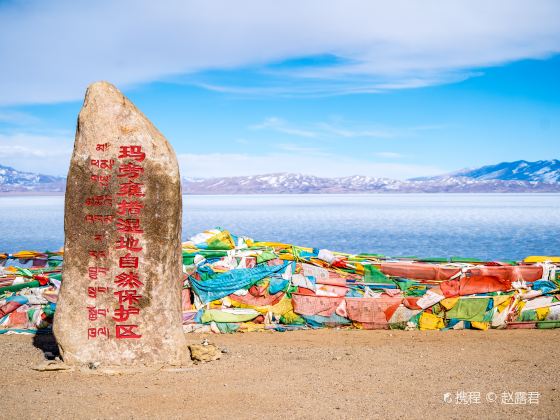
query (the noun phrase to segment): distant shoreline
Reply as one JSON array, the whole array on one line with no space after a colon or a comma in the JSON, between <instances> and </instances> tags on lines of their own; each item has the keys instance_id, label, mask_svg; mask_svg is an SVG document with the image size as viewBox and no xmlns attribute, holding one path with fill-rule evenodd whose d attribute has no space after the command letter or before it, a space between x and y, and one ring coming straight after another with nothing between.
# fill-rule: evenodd
<instances>
[{"instance_id":1,"label":"distant shoreline","mask_svg":"<svg viewBox=\"0 0 560 420\"><path fill-rule=\"evenodd\" d=\"M52 192L44 191L46 192L36 191L11 191L7 192L0 192L0 197L5 196L64 196L66 192Z\"/></svg>"},{"instance_id":2,"label":"distant shoreline","mask_svg":"<svg viewBox=\"0 0 560 420\"><path fill-rule=\"evenodd\" d=\"M322 195L326 196L345 195L482 195L480 194L489 195L493 194L498 195L535 195L560 194L560 191L544 191L522 192L489 191L481 192L404 192L400 191L390 192L386 191L380 192L362 192L351 191L347 192L334 192L330 193L322 192L290 192L280 193L276 192L234 193L183 193L182 196L258 196L307 195L311 196ZM16 191L12 192L0 192L0 197L17 197L50 196L64 196L65 192L25 192Z\"/></svg>"},{"instance_id":3,"label":"distant shoreline","mask_svg":"<svg viewBox=\"0 0 560 420\"><path fill-rule=\"evenodd\" d=\"M403 179L394 179L357 175L340 177L325 177L286 172L255 175L203 178L180 178L182 191L190 195L265 195L288 194L447 194L560 193L560 159L553 160L530 162L525 161L505 162L473 169L465 169L433 177L426 177ZM62 195L65 191L66 178L22 172L0 165L0 195L24 196L29 195Z\"/></svg>"}]
</instances>

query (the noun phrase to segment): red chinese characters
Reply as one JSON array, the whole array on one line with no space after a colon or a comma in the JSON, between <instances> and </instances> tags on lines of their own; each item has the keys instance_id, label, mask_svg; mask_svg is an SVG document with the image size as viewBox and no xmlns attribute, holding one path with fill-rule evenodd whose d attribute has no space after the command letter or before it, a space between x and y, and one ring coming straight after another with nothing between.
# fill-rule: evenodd
<instances>
[{"instance_id":1,"label":"red chinese characters","mask_svg":"<svg viewBox=\"0 0 560 420\"><path fill-rule=\"evenodd\" d=\"M139 215L144 207L142 203L136 200L127 201L123 199L117 205L117 214L124 216L130 216Z\"/></svg>"},{"instance_id":2,"label":"red chinese characters","mask_svg":"<svg viewBox=\"0 0 560 420\"><path fill-rule=\"evenodd\" d=\"M139 323L133 321L141 314L141 309L138 304L142 298L141 289L143 285L138 271L142 260L141 255L143 251L142 238L144 231L142 227L142 212L144 208L143 200L145 196L143 179L144 169L140 164L147 156L140 145L120 146L118 158L121 162L117 169L117 178L119 182L119 188L117 195L120 199L116 206L116 212L119 217L116 221L117 232L121 233L113 248L120 253L119 260L119 268L126 269L115 276L114 283L117 289L114 294L118 299L118 306L114 311L112 319L117 323L115 327L115 339L136 339L141 338Z\"/></svg>"},{"instance_id":3,"label":"red chinese characters","mask_svg":"<svg viewBox=\"0 0 560 420\"><path fill-rule=\"evenodd\" d=\"M137 339L142 337L142 336L134 331L134 329L138 328L138 325L116 325L116 338L119 339Z\"/></svg>"},{"instance_id":4,"label":"red chinese characters","mask_svg":"<svg viewBox=\"0 0 560 420\"><path fill-rule=\"evenodd\" d=\"M137 290L134 289L130 290L119 290L116 292L114 292L114 295L118 297L119 304L123 304L134 305L138 304L142 297L143 296L138 294Z\"/></svg>"},{"instance_id":5,"label":"red chinese characters","mask_svg":"<svg viewBox=\"0 0 560 420\"><path fill-rule=\"evenodd\" d=\"M114 312L114 314L113 319L118 322L123 322L128 321L129 317L132 315L137 315L140 313L140 309L131 305L127 305L126 307L123 305L119 305L119 306Z\"/></svg>"},{"instance_id":6,"label":"red chinese characters","mask_svg":"<svg viewBox=\"0 0 560 420\"><path fill-rule=\"evenodd\" d=\"M136 218L132 219L123 219L119 218L116 225L117 227L117 232L124 233L137 233L141 234L143 231L140 225L140 219Z\"/></svg>"},{"instance_id":7,"label":"red chinese characters","mask_svg":"<svg viewBox=\"0 0 560 420\"><path fill-rule=\"evenodd\" d=\"M94 339L114 337L116 339L138 339L142 337L140 324L142 292L144 284L140 274L144 251L143 240L142 214L144 209L145 185L143 181L144 167L142 163L147 156L141 145L130 145L120 146L116 156L105 156L111 149L110 142L97 144L95 150L100 153L89 161L92 171L91 180L97 187L96 192L85 200L85 208L101 208L93 213L105 214L86 214L84 222L100 228L92 238L95 244L88 253L91 261L98 261L88 268L88 277L97 284L88 287L87 297L99 302L107 302L108 294L116 300L110 306L91 304L87 306L87 319L92 324L88 329L88 339ZM117 234L116 239L112 239L111 226ZM107 214L107 209L111 209L114 214Z\"/></svg>"},{"instance_id":8,"label":"red chinese characters","mask_svg":"<svg viewBox=\"0 0 560 420\"><path fill-rule=\"evenodd\" d=\"M119 258L119 268L138 268L139 260L139 258L131 255L130 253L126 254L126 255Z\"/></svg>"},{"instance_id":9,"label":"red chinese characters","mask_svg":"<svg viewBox=\"0 0 560 420\"><path fill-rule=\"evenodd\" d=\"M121 197L144 197L143 189L144 183L139 183L132 181L127 182L119 184L119 192L116 194Z\"/></svg>"},{"instance_id":10,"label":"red chinese characters","mask_svg":"<svg viewBox=\"0 0 560 420\"><path fill-rule=\"evenodd\" d=\"M142 175L144 171L143 167L138 165L134 163L129 163L125 164L121 164L119 167L117 177L121 178L124 177L128 178L130 180L137 179L141 175Z\"/></svg>"},{"instance_id":11,"label":"red chinese characters","mask_svg":"<svg viewBox=\"0 0 560 420\"><path fill-rule=\"evenodd\" d=\"M143 283L139 279L139 275L133 272L123 272L115 277L115 284L120 288L132 288L136 289L140 287Z\"/></svg>"},{"instance_id":12,"label":"red chinese characters","mask_svg":"<svg viewBox=\"0 0 560 420\"><path fill-rule=\"evenodd\" d=\"M119 159L128 158L132 158L138 162L142 162L145 158L145 154L142 150L142 146L131 145L129 146L120 146L119 156L118 157Z\"/></svg>"},{"instance_id":13,"label":"red chinese characters","mask_svg":"<svg viewBox=\"0 0 560 420\"><path fill-rule=\"evenodd\" d=\"M140 240L133 236L128 235L126 236L120 236L116 243L115 249L119 250L123 249L134 252L139 252L143 249L140 245Z\"/></svg>"}]
</instances>

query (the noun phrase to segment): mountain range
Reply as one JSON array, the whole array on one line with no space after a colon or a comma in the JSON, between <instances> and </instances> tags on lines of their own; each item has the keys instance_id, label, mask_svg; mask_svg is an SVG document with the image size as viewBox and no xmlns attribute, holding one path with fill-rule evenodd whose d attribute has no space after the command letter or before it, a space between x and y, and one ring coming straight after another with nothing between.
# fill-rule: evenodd
<instances>
[{"instance_id":1,"label":"mountain range","mask_svg":"<svg viewBox=\"0 0 560 420\"><path fill-rule=\"evenodd\" d=\"M188 194L273 194L296 193L426 193L515 192L560 192L560 160L553 159L533 162L526 161L504 162L472 169L464 169L439 176L415 178L404 180L398 180L357 175L344 177L330 178L290 173L281 173L247 176L212 178L183 178L183 191ZM64 192L66 178L18 171L12 168L0 165L0 192Z\"/></svg>"},{"instance_id":2,"label":"mountain range","mask_svg":"<svg viewBox=\"0 0 560 420\"><path fill-rule=\"evenodd\" d=\"M13 168L1 165L0 166L0 193L11 192L63 192L65 189L65 178L61 177L39 174L19 171Z\"/></svg>"},{"instance_id":3,"label":"mountain range","mask_svg":"<svg viewBox=\"0 0 560 420\"><path fill-rule=\"evenodd\" d=\"M555 184L560 182L560 162L557 158L550 160L543 160L532 162L521 160L513 162L504 162L494 165L485 166L474 169L463 169L446 175L426 178L414 178L414 180L428 180L441 179L447 177L465 177L478 180L524 181Z\"/></svg>"},{"instance_id":4,"label":"mountain range","mask_svg":"<svg viewBox=\"0 0 560 420\"><path fill-rule=\"evenodd\" d=\"M400 180L363 176L354 176L331 178L289 173L281 173L251 176L202 179L185 179L183 184L184 192L192 194L227 194L290 193L438 193L446 192L455 193L486 192L560 192L560 160L554 159L534 162L521 161L500 163L473 169L464 169L451 173L433 177L414 178L407 180Z\"/></svg>"}]
</instances>

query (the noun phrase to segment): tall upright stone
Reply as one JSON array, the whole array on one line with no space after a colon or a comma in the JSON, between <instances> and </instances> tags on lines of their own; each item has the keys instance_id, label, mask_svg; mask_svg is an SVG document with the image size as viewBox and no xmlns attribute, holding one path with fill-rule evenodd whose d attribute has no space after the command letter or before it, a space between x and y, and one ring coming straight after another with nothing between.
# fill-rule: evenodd
<instances>
[{"instance_id":1,"label":"tall upright stone","mask_svg":"<svg viewBox=\"0 0 560 420\"><path fill-rule=\"evenodd\" d=\"M54 323L54 332L65 362L72 365L99 364L106 366L179 365L187 362L189 355L181 324L181 219L182 211L179 170L175 154L167 140L143 114L114 86L105 82L96 82L87 89L84 103L79 115L74 147L67 183L65 202L65 238L63 280Z\"/></svg>"}]
</instances>

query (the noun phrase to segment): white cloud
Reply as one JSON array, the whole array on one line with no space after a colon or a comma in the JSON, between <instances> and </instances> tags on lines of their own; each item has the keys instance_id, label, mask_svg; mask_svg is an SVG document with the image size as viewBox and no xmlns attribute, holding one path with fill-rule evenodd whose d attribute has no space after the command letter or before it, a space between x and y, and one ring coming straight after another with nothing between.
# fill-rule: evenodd
<instances>
[{"instance_id":1,"label":"white cloud","mask_svg":"<svg viewBox=\"0 0 560 420\"><path fill-rule=\"evenodd\" d=\"M358 126L354 123L340 120L335 123L329 122L318 122L303 127L296 125L278 117L268 117L264 121L249 126L249 130L259 130L272 131L292 136L310 138L323 138L327 137L344 138L371 138L386 139L400 137L406 135L410 136L417 132L432 130L438 130L446 126L436 124L408 127L369 126L370 127Z\"/></svg>"},{"instance_id":2,"label":"white cloud","mask_svg":"<svg viewBox=\"0 0 560 420\"><path fill-rule=\"evenodd\" d=\"M4 110L0 109L0 123L4 123L16 125L23 125L34 124L40 121L39 118L27 113L17 111L9 110Z\"/></svg>"},{"instance_id":3,"label":"white cloud","mask_svg":"<svg viewBox=\"0 0 560 420\"><path fill-rule=\"evenodd\" d=\"M257 175L269 173L286 172L300 173L328 177L359 175L404 179L412 177L438 175L448 170L429 165L424 165L378 162L371 162L366 159L342 156L325 152L317 148L303 146L296 144L285 143L276 146L277 151L265 154L224 153L190 154L179 153L177 157L181 168L181 177L201 177L205 178L229 176ZM18 170L53 175L66 176L72 152L73 140L71 136L28 134L30 133L18 133L14 134L0 134L0 164L13 167ZM398 157L391 152L382 152L375 154L379 157Z\"/></svg>"},{"instance_id":4,"label":"white cloud","mask_svg":"<svg viewBox=\"0 0 560 420\"><path fill-rule=\"evenodd\" d=\"M302 137L306 137L310 138L317 137L318 133L314 132L314 131L298 128L288 124L287 122L279 118L275 117L269 117L262 122L257 124L251 125L249 128L252 130L271 130L286 134Z\"/></svg>"},{"instance_id":5,"label":"white cloud","mask_svg":"<svg viewBox=\"0 0 560 420\"><path fill-rule=\"evenodd\" d=\"M326 133L333 134L336 136L346 138L366 137L373 138L392 138L397 136L397 130L383 128L359 130L342 127L326 123L320 123L319 125Z\"/></svg>"},{"instance_id":6,"label":"white cloud","mask_svg":"<svg viewBox=\"0 0 560 420\"><path fill-rule=\"evenodd\" d=\"M13 167L18 170L53 175L66 176L73 147L73 140L71 136L54 136L24 133L18 133L14 134L0 134L0 164Z\"/></svg>"},{"instance_id":7,"label":"white cloud","mask_svg":"<svg viewBox=\"0 0 560 420\"><path fill-rule=\"evenodd\" d=\"M338 63L298 70L283 69L285 76L304 83L295 83L292 91L321 93L376 92L380 90L410 88L460 80L473 75L473 70L527 58L542 58L560 51L560 2L553 0L485 0L427 1L399 0L376 2L365 0L330 1L306 0L264 1L260 0L216 1L176 0L136 0L83 2L71 0L32 1L0 3L0 104L55 102L81 99L86 85L95 80L108 79L123 89L143 83L210 69L232 69L266 64L296 57L327 54L341 58ZM221 90L268 89L287 92L291 87L289 83L277 87L207 85Z\"/></svg>"},{"instance_id":8,"label":"white cloud","mask_svg":"<svg viewBox=\"0 0 560 420\"><path fill-rule=\"evenodd\" d=\"M322 154L290 153L281 152L261 155L225 153L197 154L178 154L182 177L201 177L205 178L252 175L283 172L301 173L327 177L333 177L357 175L363 175L401 179L419 176L427 176L438 175L447 171L443 169L428 165L411 165L392 163L369 162L362 159L333 155Z\"/></svg>"}]
</instances>

